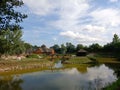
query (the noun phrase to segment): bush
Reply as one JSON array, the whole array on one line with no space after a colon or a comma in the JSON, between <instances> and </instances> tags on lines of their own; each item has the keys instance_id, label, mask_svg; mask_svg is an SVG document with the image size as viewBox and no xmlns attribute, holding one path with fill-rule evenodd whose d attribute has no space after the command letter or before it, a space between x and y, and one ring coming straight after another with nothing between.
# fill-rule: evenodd
<instances>
[{"instance_id":1,"label":"bush","mask_svg":"<svg viewBox=\"0 0 120 90\"><path fill-rule=\"evenodd\" d=\"M32 55L28 55L25 57L30 58L39 58L39 55L35 54L30 54Z\"/></svg>"}]
</instances>

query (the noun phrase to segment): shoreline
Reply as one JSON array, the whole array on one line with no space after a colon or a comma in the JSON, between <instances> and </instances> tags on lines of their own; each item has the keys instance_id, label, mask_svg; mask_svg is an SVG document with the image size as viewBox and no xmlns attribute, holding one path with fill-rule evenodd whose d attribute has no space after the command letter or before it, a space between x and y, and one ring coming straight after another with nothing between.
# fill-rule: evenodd
<instances>
[{"instance_id":1,"label":"shoreline","mask_svg":"<svg viewBox=\"0 0 120 90\"><path fill-rule=\"evenodd\" d=\"M50 69L53 67L54 64L55 63L47 60L31 59L33 60L22 60L18 61L14 60L1 60L0 63L0 75L7 73L13 73L14 74L15 73L24 72L28 71L27 72L39 70Z\"/></svg>"}]
</instances>

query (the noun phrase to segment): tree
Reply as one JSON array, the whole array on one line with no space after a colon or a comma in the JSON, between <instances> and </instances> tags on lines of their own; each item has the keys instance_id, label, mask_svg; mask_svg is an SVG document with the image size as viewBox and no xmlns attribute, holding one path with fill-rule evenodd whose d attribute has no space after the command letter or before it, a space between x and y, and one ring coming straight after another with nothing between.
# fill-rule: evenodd
<instances>
[{"instance_id":1,"label":"tree","mask_svg":"<svg viewBox=\"0 0 120 90\"><path fill-rule=\"evenodd\" d=\"M16 10L15 9L15 8L20 7L24 4L22 0L0 0L0 46L1 44L0 49L0 53L3 54L10 54L21 53L25 50L24 46L24 42L21 40L22 34L22 30L21 32L22 27L18 24L21 22L28 16L26 15L21 13Z\"/></svg>"},{"instance_id":2,"label":"tree","mask_svg":"<svg viewBox=\"0 0 120 90\"><path fill-rule=\"evenodd\" d=\"M33 46L32 47L33 51L37 50L39 47L40 46L35 45Z\"/></svg>"},{"instance_id":3,"label":"tree","mask_svg":"<svg viewBox=\"0 0 120 90\"><path fill-rule=\"evenodd\" d=\"M32 45L28 43L24 43L25 51L25 52L30 54L33 50L33 46Z\"/></svg>"},{"instance_id":4,"label":"tree","mask_svg":"<svg viewBox=\"0 0 120 90\"><path fill-rule=\"evenodd\" d=\"M116 55L120 53L120 40L117 34L114 34L113 38L111 43L107 43L106 46L105 44L103 50L107 52L111 52L112 54Z\"/></svg>"},{"instance_id":5,"label":"tree","mask_svg":"<svg viewBox=\"0 0 120 90\"><path fill-rule=\"evenodd\" d=\"M112 43L115 44L120 42L120 40L117 34L114 34L113 40Z\"/></svg>"},{"instance_id":6,"label":"tree","mask_svg":"<svg viewBox=\"0 0 120 90\"><path fill-rule=\"evenodd\" d=\"M66 43L67 53L74 53L75 51L75 46L71 43L66 42L68 43Z\"/></svg>"},{"instance_id":7,"label":"tree","mask_svg":"<svg viewBox=\"0 0 120 90\"><path fill-rule=\"evenodd\" d=\"M59 49L61 49L61 53L64 54L65 54L67 50L64 44L61 44L61 48Z\"/></svg>"},{"instance_id":8,"label":"tree","mask_svg":"<svg viewBox=\"0 0 120 90\"><path fill-rule=\"evenodd\" d=\"M109 43L108 42L105 46L104 44L103 50L106 52L113 52L113 48L114 48L113 44Z\"/></svg>"},{"instance_id":9,"label":"tree","mask_svg":"<svg viewBox=\"0 0 120 90\"><path fill-rule=\"evenodd\" d=\"M94 52L98 52L102 49L102 45L101 47L98 43L94 43L96 44L93 44L89 46L89 50L93 52L94 50Z\"/></svg>"},{"instance_id":10,"label":"tree","mask_svg":"<svg viewBox=\"0 0 120 90\"><path fill-rule=\"evenodd\" d=\"M84 48L85 47L81 44L78 44L76 48L76 51L80 51L79 50Z\"/></svg>"},{"instance_id":11,"label":"tree","mask_svg":"<svg viewBox=\"0 0 120 90\"><path fill-rule=\"evenodd\" d=\"M7 30L9 28L11 30L21 29L21 26L18 24L23 21L23 19L27 17L27 15L21 13L16 10L15 9L15 8L20 7L24 4L22 0L0 0L0 30Z\"/></svg>"},{"instance_id":12,"label":"tree","mask_svg":"<svg viewBox=\"0 0 120 90\"><path fill-rule=\"evenodd\" d=\"M61 47L57 44L55 44L55 45L50 48L52 48L56 51L55 52L60 54L61 53L60 48Z\"/></svg>"},{"instance_id":13,"label":"tree","mask_svg":"<svg viewBox=\"0 0 120 90\"><path fill-rule=\"evenodd\" d=\"M0 41L1 48L0 46L0 52L3 54L17 54L22 53L25 49L23 45L24 45L24 42L21 40L22 32L21 30L17 30L11 31L9 29L5 31L3 29L2 31L3 35L0 35L0 39L1 43Z\"/></svg>"}]
</instances>

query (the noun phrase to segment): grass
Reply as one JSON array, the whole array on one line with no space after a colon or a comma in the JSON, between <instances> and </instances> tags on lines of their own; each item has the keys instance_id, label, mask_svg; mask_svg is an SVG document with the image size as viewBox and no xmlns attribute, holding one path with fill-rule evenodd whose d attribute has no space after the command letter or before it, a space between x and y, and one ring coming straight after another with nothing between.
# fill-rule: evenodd
<instances>
[{"instance_id":1,"label":"grass","mask_svg":"<svg viewBox=\"0 0 120 90\"><path fill-rule=\"evenodd\" d=\"M108 58L96 57L96 60L100 63L120 63L120 61L117 60L117 58Z\"/></svg>"},{"instance_id":2,"label":"grass","mask_svg":"<svg viewBox=\"0 0 120 90\"><path fill-rule=\"evenodd\" d=\"M71 58L67 61L67 62L71 64L83 64L91 62L91 60L89 58L85 57L73 57Z\"/></svg>"},{"instance_id":3,"label":"grass","mask_svg":"<svg viewBox=\"0 0 120 90\"><path fill-rule=\"evenodd\" d=\"M87 71L87 67L89 67L91 65L86 63L90 63L92 61L87 57L72 57L68 60L64 62L68 64L64 64L64 68L78 68L76 69L82 73L88 72Z\"/></svg>"},{"instance_id":4,"label":"grass","mask_svg":"<svg viewBox=\"0 0 120 90\"><path fill-rule=\"evenodd\" d=\"M99 54L89 55L88 54L88 58L94 61L96 61L101 64L102 62L102 64L109 63L120 63L120 62L117 57L113 57L111 54L107 54L103 53L101 54L100 52Z\"/></svg>"},{"instance_id":5,"label":"grass","mask_svg":"<svg viewBox=\"0 0 120 90\"><path fill-rule=\"evenodd\" d=\"M0 75L4 74L5 73L12 73L10 74L15 73L29 72L33 71L45 69L48 69L53 66L54 63L48 60L43 59L39 59L33 58L35 59L31 58L24 58L26 59L18 60L1 60L0 63Z\"/></svg>"},{"instance_id":6,"label":"grass","mask_svg":"<svg viewBox=\"0 0 120 90\"><path fill-rule=\"evenodd\" d=\"M38 71L49 70L51 69L47 67L43 67L45 68L35 68L29 69L17 70L5 72L0 72L1 77L2 76L5 76L8 75L6 76L14 74L19 74L30 73Z\"/></svg>"}]
</instances>

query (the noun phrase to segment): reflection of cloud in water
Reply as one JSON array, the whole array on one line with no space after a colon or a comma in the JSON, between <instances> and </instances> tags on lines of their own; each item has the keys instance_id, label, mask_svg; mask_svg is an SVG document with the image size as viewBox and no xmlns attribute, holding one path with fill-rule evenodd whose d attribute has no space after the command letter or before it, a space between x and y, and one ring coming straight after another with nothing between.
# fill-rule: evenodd
<instances>
[{"instance_id":1,"label":"reflection of cloud in water","mask_svg":"<svg viewBox=\"0 0 120 90\"><path fill-rule=\"evenodd\" d=\"M97 67L87 68L87 73L83 74L79 72L76 68L74 68L70 70L64 71L65 74L66 74L68 75L63 75L63 76L59 78L59 81L63 82L61 81L64 81L64 83L67 83L64 85L68 86L72 86L70 85L78 87L79 89L83 89L84 88L86 90L91 87L92 89L94 88L98 89L103 87L115 81L117 78L114 74L114 71L110 69L104 65L99 66L101 67ZM71 88L70 90L72 90Z\"/></svg>"},{"instance_id":2,"label":"reflection of cloud in water","mask_svg":"<svg viewBox=\"0 0 120 90\"><path fill-rule=\"evenodd\" d=\"M76 68L71 68L73 69L67 69L63 72L68 74L70 75L73 75L78 74L76 75L80 74Z\"/></svg>"},{"instance_id":3,"label":"reflection of cloud in water","mask_svg":"<svg viewBox=\"0 0 120 90\"><path fill-rule=\"evenodd\" d=\"M24 77L22 78L25 80L23 85L22 85L24 90L29 90L27 89L31 90L33 89L37 90L35 89L37 86L37 89L44 90L82 90L80 89L85 90L90 90L91 87L92 90L96 88L97 89L101 88L101 87L105 86L110 83L111 83L116 80L116 76L114 75L114 71L110 69L104 65L102 65L98 67L87 68L87 72L83 74L79 72L76 68L68 69L61 71L57 71L53 73L54 72L42 72L36 73L39 75L34 74L33 76L31 75L32 76L27 75ZM28 85L30 86L25 86ZM33 78L34 76L34 80Z\"/></svg>"},{"instance_id":4,"label":"reflection of cloud in water","mask_svg":"<svg viewBox=\"0 0 120 90\"><path fill-rule=\"evenodd\" d=\"M54 69L55 68L62 68L63 66L61 62L61 59L59 62L55 63Z\"/></svg>"},{"instance_id":5,"label":"reflection of cloud in water","mask_svg":"<svg viewBox=\"0 0 120 90\"><path fill-rule=\"evenodd\" d=\"M104 65L99 66L101 67L88 68L87 70L87 74L86 74L89 80L93 80L99 78L104 80L104 82L108 82L112 81L113 82L116 78L117 77L113 75L114 73L115 72Z\"/></svg>"}]
</instances>

